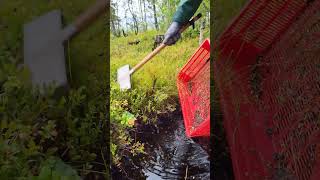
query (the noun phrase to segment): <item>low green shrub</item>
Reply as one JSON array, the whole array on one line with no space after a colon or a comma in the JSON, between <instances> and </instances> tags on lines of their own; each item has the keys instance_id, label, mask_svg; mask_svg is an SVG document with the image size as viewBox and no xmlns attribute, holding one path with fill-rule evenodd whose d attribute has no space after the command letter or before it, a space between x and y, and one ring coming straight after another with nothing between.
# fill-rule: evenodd
<instances>
[{"instance_id":1,"label":"low green shrub","mask_svg":"<svg viewBox=\"0 0 320 180\"><path fill-rule=\"evenodd\" d=\"M114 81L111 85L110 119L111 125L110 131L111 135L111 150L114 164L121 167L121 161L124 156L134 156L140 154L144 154L144 144L134 139L130 136L130 131L134 131L135 129L130 121L131 119L136 120L146 124L155 123L159 116L170 113L176 110L177 102L176 100L172 98L162 90L152 90L146 91L141 88L136 88L131 90L125 91L120 91L118 85Z\"/></svg>"},{"instance_id":2,"label":"low green shrub","mask_svg":"<svg viewBox=\"0 0 320 180\"><path fill-rule=\"evenodd\" d=\"M54 179L61 176L85 177L91 172L95 172L107 176L109 167L105 166L102 157L108 154L106 146L108 139L105 132L106 128L106 86L102 84L93 75L91 83L95 88L89 89L82 87L71 90L68 95L57 98L54 94L52 88L47 90L45 95L41 95L38 91L32 90L29 80L28 73L24 68L17 69L11 59L13 55L5 51L0 51L0 70L1 74L0 79L0 179L30 178L32 177L42 179ZM51 178L48 178L49 164L55 167L51 171Z\"/></svg>"},{"instance_id":3,"label":"low green shrub","mask_svg":"<svg viewBox=\"0 0 320 180\"><path fill-rule=\"evenodd\" d=\"M176 83L176 78L179 71L199 46L197 37L198 31L190 28L183 38L174 46L168 47L156 56L148 63L131 77L132 89L125 91L120 91L119 86L116 82L117 77L117 69L122 66L128 64L132 67L140 61L149 53L152 51L155 35L162 33L154 31L149 31L136 35L130 35L126 37L119 37L121 38L112 37L110 45L110 57L111 69L110 73L111 89L110 93L111 97L110 105L111 143L112 159L114 164L121 168L124 156L130 157L144 154L144 144L140 142L136 141L135 137L130 136L130 132L136 131L137 126L132 126L132 119L136 119L143 124L149 124L156 125L156 121L161 117L170 117L177 108L179 104ZM136 45L129 45L128 42L140 40L140 43ZM210 32L206 30L207 36Z\"/></svg>"}]
</instances>

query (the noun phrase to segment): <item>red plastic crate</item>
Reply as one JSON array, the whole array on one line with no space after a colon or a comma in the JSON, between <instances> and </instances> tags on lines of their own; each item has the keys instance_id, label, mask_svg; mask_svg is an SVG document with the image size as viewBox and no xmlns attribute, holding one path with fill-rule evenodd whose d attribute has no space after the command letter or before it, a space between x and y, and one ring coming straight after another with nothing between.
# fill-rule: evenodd
<instances>
[{"instance_id":1,"label":"red plastic crate","mask_svg":"<svg viewBox=\"0 0 320 180\"><path fill-rule=\"evenodd\" d=\"M180 102L184 119L184 121L187 137L210 136L210 61L209 63L210 55L210 42L207 38L203 43L192 56L187 63L182 69L179 73L177 79L177 85L179 94Z\"/></svg>"},{"instance_id":2,"label":"red plastic crate","mask_svg":"<svg viewBox=\"0 0 320 180\"><path fill-rule=\"evenodd\" d=\"M301 0L251 0L241 13L218 39L214 48L214 65L215 81L220 93L220 99L224 117L224 124L230 149L234 172L236 179L246 180L269 179L290 179L313 180L320 179L320 163L319 159L320 149L320 77L320 0L309 1Z\"/></svg>"}]
</instances>

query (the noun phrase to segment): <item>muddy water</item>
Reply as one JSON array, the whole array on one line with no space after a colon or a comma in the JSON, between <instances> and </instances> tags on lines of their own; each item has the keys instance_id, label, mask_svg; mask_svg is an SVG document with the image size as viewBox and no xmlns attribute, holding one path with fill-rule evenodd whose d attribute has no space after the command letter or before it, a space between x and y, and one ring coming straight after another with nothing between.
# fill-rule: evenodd
<instances>
[{"instance_id":1,"label":"muddy water","mask_svg":"<svg viewBox=\"0 0 320 180\"><path fill-rule=\"evenodd\" d=\"M159 125L159 131L153 132L154 131L148 132L145 130L137 134L137 138L141 141L145 143L145 151L148 153L144 159L139 161L137 166L142 170L142 176L138 177L133 174L131 177L137 177L137 179L157 180L172 179L210 179L210 163L208 153L202 148L208 144L203 144L201 145L186 137L182 116L177 116L173 121L162 121Z\"/></svg>"}]
</instances>

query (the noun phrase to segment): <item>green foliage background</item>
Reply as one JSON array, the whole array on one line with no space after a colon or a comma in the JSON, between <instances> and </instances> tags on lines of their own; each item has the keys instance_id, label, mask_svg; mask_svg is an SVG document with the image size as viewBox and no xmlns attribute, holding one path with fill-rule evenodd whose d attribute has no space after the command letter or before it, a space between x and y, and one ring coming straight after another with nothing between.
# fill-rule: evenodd
<instances>
[{"instance_id":1,"label":"green foliage background","mask_svg":"<svg viewBox=\"0 0 320 180\"><path fill-rule=\"evenodd\" d=\"M62 9L66 26L78 15L91 5L94 1L88 0L79 1L73 0L68 1L58 0L49 1L33 0L5 0L0 2L0 135L0 179L71 179L103 177L109 177L109 167L106 163L109 155L106 145L108 141L106 130L106 103L107 87L105 83L107 79L106 68L106 20L102 18L84 32L71 41L67 48L69 55L68 59L69 77L72 88L69 94L58 99L50 92L46 95L40 95L36 92L32 92L27 69L23 67L23 24L29 22L34 18L54 9Z\"/></svg>"},{"instance_id":2,"label":"green foliage background","mask_svg":"<svg viewBox=\"0 0 320 180\"><path fill-rule=\"evenodd\" d=\"M127 118L123 114L129 113L142 122L156 125L156 121L160 118L171 118L174 111L179 110L179 102L176 84L177 76L180 70L187 62L199 46L199 41L198 37L199 33L198 28L195 29L189 28L187 32L182 35L182 39L176 45L167 47L139 70L131 76L132 89L127 91L120 91L118 83L116 82L117 76L117 69L122 66L128 64L132 67L142 60L146 55L152 51L155 35L162 33L153 30L145 32L136 35L132 34L126 37L115 37L111 36L110 51L110 59L111 103L110 118L111 116L111 146L113 163L121 169L123 158L125 156L138 156L145 153L143 144L130 135L130 132L137 130L128 123L121 123ZM129 45L128 42L140 40L139 45ZM204 37L208 38L210 33L209 27L206 28Z\"/></svg>"},{"instance_id":3,"label":"green foliage background","mask_svg":"<svg viewBox=\"0 0 320 180\"><path fill-rule=\"evenodd\" d=\"M0 179L69 179L109 177L109 166L108 162L109 154L107 146L109 139L106 129L108 122L106 122L107 111L106 107L109 76L107 67L107 34L108 30L106 17L100 19L96 23L73 39L66 47L69 55L66 59L68 66L68 77L72 88L69 94L60 98L53 97L53 90L48 89L48 93L44 95L31 91L30 75L27 69L23 67L23 24L29 22L34 18L54 9L62 9L64 22L65 25L69 24L84 10L92 4L93 0L68 0L46 0L1 0L0 5ZM146 123L153 123L160 116L168 116L178 108L178 103L176 85L176 76L179 70L198 47L198 39L199 27L194 30L190 29L184 33L182 41L175 46L167 48L133 77L134 88L129 92L120 92L115 81L116 69L125 64L134 65L152 50L153 36L160 33L155 31L149 31L136 35L111 39L111 96L110 126L112 138L111 151L114 164L121 166L122 155L136 155L144 153L144 145L133 138L128 133L135 129L127 122L132 116ZM128 46L128 41L140 39L141 43L136 46ZM207 27L204 37L209 37L209 28ZM161 31L165 31L166 25L164 25Z\"/></svg>"}]
</instances>

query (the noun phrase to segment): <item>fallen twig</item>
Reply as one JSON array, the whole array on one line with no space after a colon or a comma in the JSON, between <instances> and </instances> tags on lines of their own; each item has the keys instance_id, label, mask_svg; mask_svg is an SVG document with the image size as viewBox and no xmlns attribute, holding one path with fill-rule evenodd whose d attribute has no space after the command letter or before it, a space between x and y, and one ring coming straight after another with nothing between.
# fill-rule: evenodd
<instances>
[{"instance_id":1,"label":"fallen twig","mask_svg":"<svg viewBox=\"0 0 320 180\"><path fill-rule=\"evenodd\" d=\"M186 180L188 175L188 164L186 168L185 178L184 179Z\"/></svg>"}]
</instances>

